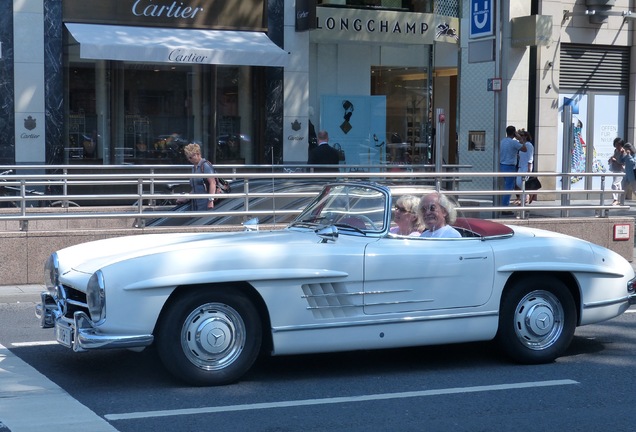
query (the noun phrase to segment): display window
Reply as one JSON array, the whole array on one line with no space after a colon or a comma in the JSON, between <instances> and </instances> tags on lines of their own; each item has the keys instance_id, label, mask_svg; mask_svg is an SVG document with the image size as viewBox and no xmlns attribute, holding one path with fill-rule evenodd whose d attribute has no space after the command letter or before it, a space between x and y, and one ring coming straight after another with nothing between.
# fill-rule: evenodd
<instances>
[{"instance_id":1,"label":"display window","mask_svg":"<svg viewBox=\"0 0 636 432\"><path fill-rule=\"evenodd\" d=\"M183 147L191 142L200 143L205 157L214 163L235 164L252 163L254 159L254 138L257 133L260 115L253 105L254 80L263 74L262 67L179 64L155 64L143 62L80 59L73 47L77 45L71 35L67 35L69 42L65 54L65 100L66 136L64 147L65 164L175 164L188 163L183 154Z\"/></svg>"},{"instance_id":2,"label":"display window","mask_svg":"<svg viewBox=\"0 0 636 432\"><path fill-rule=\"evenodd\" d=\"M429 77L426 67L372 66L371 75L372 95L385 95L386 101L387 163L392 164L421 164L432 163L431 144L432 120L431 115L431 97Z\"/></svg>"}]
</instances>

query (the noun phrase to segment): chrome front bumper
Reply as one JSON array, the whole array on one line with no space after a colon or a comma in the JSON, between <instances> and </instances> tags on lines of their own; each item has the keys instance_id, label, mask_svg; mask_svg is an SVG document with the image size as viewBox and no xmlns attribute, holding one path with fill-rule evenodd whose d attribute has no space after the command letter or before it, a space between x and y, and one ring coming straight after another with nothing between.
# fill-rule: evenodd
<instances>
[{"instance_id":1,"label":"chrome front bumper","mask_svg":"<svg viewBox=\"0 0 636 432\"><path fill-rule=\"evenodd\" d=\"M72 321L64 317L53 296L48 292L41 292L41 303L36 305L36 315L40 320L41 328L47 328L56 327L56 338L59 343L73 349L76 352L100 349L124 349L143 348L152 344L154 338L152 334L132 335L103 335L94 325L87 314L81 311L75 311Z\"/></svg>"}]
</instances>

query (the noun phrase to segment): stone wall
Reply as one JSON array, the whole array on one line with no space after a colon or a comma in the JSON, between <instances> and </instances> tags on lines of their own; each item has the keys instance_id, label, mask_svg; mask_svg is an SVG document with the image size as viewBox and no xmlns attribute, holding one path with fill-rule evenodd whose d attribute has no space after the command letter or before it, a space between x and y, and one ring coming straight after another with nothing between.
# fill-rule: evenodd
<instances>
[{"instance_id":1,"label":"stone wall","mask_svg":"<svg viewBox=\"0 0 636 432\"><path fill-rule=\"evenodd\" d=\"M0 233L0 251L2 259L0 266L0 285L35 284L43 283L43 268L45 261L53 251L69 246L94 240L129 235L142 235L147 233L168 232L205 232L242 230L242 226L210 226L159 228L132 228L133 218L106 221L97 219L81 222L82 227L51 227L45 230L46 221L31 222L29 231L8 230ZM518 220L514 219L504 221L510 224L523 225L563 233L587 240L613 250L623 256L629 261L633 261L634 241L634 217L623 217L595 218L571 218L563 219L555 218ZM626 241L614 241L614 227L618 224L628 224L630 228L630 238ZM260 229L283 228L281 225L262 227ZM66 221L48 221L53 225Z\"/></svg>"}]
</instances>

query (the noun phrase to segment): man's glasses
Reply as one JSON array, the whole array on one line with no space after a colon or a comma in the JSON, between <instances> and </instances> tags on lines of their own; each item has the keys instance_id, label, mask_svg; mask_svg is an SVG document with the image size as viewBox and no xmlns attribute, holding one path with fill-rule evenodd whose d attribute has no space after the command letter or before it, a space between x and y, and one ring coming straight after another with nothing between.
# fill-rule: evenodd
<instances>
[{"instance_id":1,"label":"man's glasses","mask_svg":"<svg viewBox=\"0 0 636 432\"><path fill-rule=\"evenodd\" d=\"M431 211L429 212L435 212L441 208L442 207L436 204L431 204L427 206L425 205L420 207L423 212Z\"/></svg>"}]
</instances>

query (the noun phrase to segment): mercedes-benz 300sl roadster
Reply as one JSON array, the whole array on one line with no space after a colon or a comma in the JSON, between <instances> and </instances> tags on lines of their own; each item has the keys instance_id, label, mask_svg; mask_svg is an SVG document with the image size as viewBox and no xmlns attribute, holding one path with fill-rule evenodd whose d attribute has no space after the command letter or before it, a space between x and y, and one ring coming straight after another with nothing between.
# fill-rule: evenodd
<instances>
[{"instance_id":1,"label":"mercedes-benz 300sl roadster","mask_svg":"<svg viewBox=\"0 0 636 432\"><path fill-rule=\"evenodd\" d=\"M462 238L431 238L395 235L390 232L396 189L371 183L344 182L328 184L287 228L276 230L251 230L217 233L147 234L96 241L59 250L49 257L45 270L47 288L37 309L43 327L53 327L57 341L76 352L117 348L140 350L154 343L165 368L192 385L221 385L236 381L248 372L260 354L281 355L389 348L493 340L512 361L529 364L550 362L565 353L577 327L615 318L636 302L634 272L629 262L611 250L575 238L546 231L470 218L458 218L454 225Z\"/></svg>"}]
</instances>

